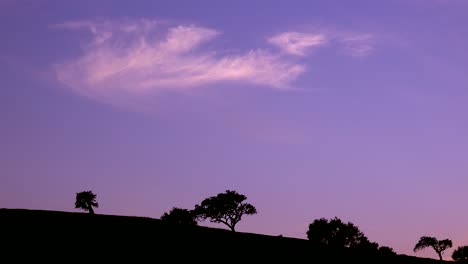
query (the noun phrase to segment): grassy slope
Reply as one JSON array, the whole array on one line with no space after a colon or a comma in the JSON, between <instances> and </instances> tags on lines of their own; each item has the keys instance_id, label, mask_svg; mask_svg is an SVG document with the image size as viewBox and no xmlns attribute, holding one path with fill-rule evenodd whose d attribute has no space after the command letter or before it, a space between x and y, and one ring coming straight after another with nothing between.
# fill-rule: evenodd
<instances>
[{"instance_id":1,"label":"grassy slope","mask_svg":"<svg viewBox=\"0 0 468 264\"><path fill-rule=\"evenodd\" d=\"M10 255L18 262L28 259L55 261L74 260L92 260L101 259L109 261L130 259L147 262L176 263L189 261L195 263L202 261L209 263L240 262L333 263L355 263L357 259L361 262L387 263L417 263L422 264L441 263L434 260L400 255L390 259L373 259L367 256L339 256L333 252L325 252L313 249L307 240L228 231L228 230L196 226L187 226L169 225L153 218L103 215L90 215L83 213L14 209L0 209L1 245L0 261Z\"/></svg>"}]
</instances>

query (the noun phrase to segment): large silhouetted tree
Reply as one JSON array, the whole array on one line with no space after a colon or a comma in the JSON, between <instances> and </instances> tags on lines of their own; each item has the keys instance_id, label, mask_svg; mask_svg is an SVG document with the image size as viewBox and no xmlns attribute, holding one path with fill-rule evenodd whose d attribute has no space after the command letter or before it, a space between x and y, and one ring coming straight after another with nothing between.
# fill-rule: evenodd
<instances>
[{"instance_id":1,"label":"large silhouetted tree","mask_svg":"<svg viewBox=\"0 0 468 264\"><path fill-rule=\"evenodd\" d=\"M443 253L447 248L451 248L452 246L452 241L448 239L440 240L440 241L434 237L432 237L422 236L417 243L414 248L414 252L425 249L425 248L429 247L433 248L438 255L440 260L444 259L442 257Z\"/></svg>"},{"instance_id":2,"label":"large silhouetted tree","mask_svg":"<svg viewBox=\"0 0 468 264\"><path fill-rule=\"evenodd\" d=\"M99 204L96 200L96 194L95 194L91 191L84 191L76 194L75 208L81 209L85 211L87 211L91 214L95 214L94 213L93 207L94 207L98 208Z\"/></svg>"},{"instance_id":3,"label":"large silhouetted tree","mask_svg":"<svg viewBox=\"0 0 468 264\"><path fill-rule=\"evenodd\" d=\"M461 246L459 247L453 251L452 255L452 259L458 262L464 263L468 263L468 246Z\"/></svg>"},{"instance_id":4,"label":"large silhouetted tree","mask_svg":"<svg viewBox=\"0 0 468 264\"><path fill-rule=\"evenodd\" d=\"M194 211L197 219L203 220L210 219L210 222L217 223L222 223L229 227L233 231L235 231L235 227L238 222L241 221L243 215L252 215L257 213L256 209L253 205L243 202L248 198L244 195L240 194L235 191L228 190L224 193L221 193L216 196L210 197L202 201L200 205L196 205Z\"/></svg>"},{"instance_id":5,"label":"large silhouetted tree","mask_svg":"<svg viewBox=\"0 0 468 264\"><path fill-rule=\"evenodd\" d=\"M165 212L161 217L160 219L164 222L178 224L193 225L197 225L196 218L193 212L187 209L177 208L178 207L173 207L169 213Z\"/></svg>"},{"instance_id":6,"label":"large silhouetted tree","mask_svg":"<svg viewBox=\"0 0 468 264\"><path fill-rule=\"evenodd\" d=\"M328 220L324 218L314 220L314 222L310 224L307 233L308 240L318 246L334 248L355 248L359 246L366 246L370 243L363 233L359 230L357 226L349 222L347 223L342 222L339 218L335 217L336 218Z\"/></svg>"}]
</instances>

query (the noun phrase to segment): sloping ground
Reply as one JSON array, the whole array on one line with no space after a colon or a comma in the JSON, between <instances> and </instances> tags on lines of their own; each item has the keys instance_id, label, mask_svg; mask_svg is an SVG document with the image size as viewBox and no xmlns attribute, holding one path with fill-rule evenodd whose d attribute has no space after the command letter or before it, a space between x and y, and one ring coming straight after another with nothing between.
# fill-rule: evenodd
<instances>
[{"instance_id":1,"label":"sloping ground","mask_svg":"<svg viewBox=\"0 0 468 264\"><path fill-rule=\"evenodd\" d=\"M66 263L80 261L130 262L135 263L147 262L156 263L225 263L235 262L249 263L253 262L298 263L393 263L423 264L442 263L435 260L400 255L391 257L373 256L344 252L340 253L314 249L307 240L228 231L223 229L194 226L171 225L163 223L159 220L150 218L103 215L90 215L83 213L13 209L0 209L1 242L0 263L21 263L29 260ZM2 261L11 259L15 261Z\"/></svg>"}]
</instances>

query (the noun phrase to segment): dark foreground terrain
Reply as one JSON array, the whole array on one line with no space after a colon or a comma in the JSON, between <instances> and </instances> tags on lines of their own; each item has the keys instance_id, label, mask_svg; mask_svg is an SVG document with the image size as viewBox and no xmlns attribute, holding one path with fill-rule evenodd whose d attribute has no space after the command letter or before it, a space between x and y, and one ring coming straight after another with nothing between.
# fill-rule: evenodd
<instances>
[{"instance_id":1,"label":"dark foreground terrain","mask_svg":"<svg viewBox=\"0 0 468 264\"><path fill-rule=\"evenodd\" d=\"M421 264L442 263L440 261L403 255L387 256L346 251L334 252L315 248L306 240L301 239L236 232L221 229L193 226L170 225L153 218L103 215L90 215L83 213L14 209L0 209L1 242L0 247L0 263L21 263L32 260L42 263L59 262L63 263L86 262L171 263L269 263L394 263Z\"/></svg>"}]
</instances>

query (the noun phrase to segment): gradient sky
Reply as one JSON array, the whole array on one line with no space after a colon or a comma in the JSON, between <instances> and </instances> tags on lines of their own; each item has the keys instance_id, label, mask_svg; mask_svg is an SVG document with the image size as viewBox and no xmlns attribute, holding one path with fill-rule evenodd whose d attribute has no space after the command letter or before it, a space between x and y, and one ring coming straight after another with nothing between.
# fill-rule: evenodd
<instances>
[{"instance_id":1,"label":"gradient sky","mask_svg":"<svg viewBox=\"0 0 468 264\"><path fill-rule=\"evenodd\" d=\"M238 227L240 231L305 238L308 226L314 219L338 217L356 224L370 240L391 247L398 253L438 258L431 249L415 254L411 250L422 235L453 239L454 247L444 255L449 259L454 248L468 244L468 116L468 15L468 2L460 0L324 1L220 1L216 0L202 1L24 1L0 0L0 207L74 211L75 192L91 190L97 194L100 206L96 213L158 217L175 206L189 209L206 198L229 189L245 194L258 210L258 215L245 217Z\"/></svg>"}]
</instances>

